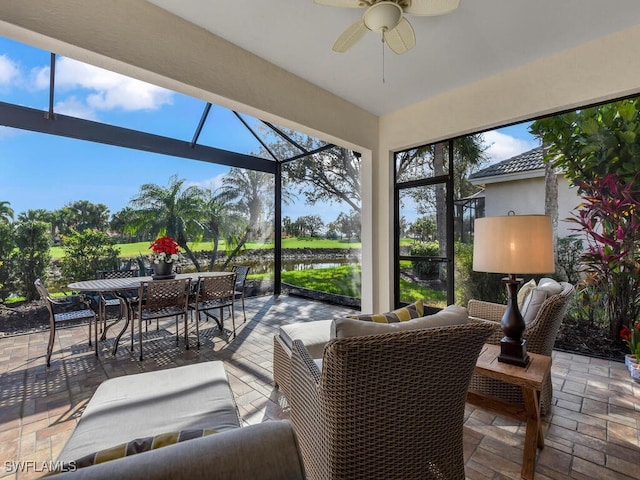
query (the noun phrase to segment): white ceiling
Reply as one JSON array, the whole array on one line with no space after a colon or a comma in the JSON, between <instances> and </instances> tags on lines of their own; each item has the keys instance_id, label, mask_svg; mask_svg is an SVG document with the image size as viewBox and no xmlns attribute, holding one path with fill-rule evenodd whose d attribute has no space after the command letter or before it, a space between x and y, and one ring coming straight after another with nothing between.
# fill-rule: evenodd
<instances>
[{"instance_id":1,"label":"white ceiling","mask_svg":"<svg viewBox=\"0 0 640 480\"><path fill-rule=\"evenodd\" d=\"M384 54L384 84L382 72L383 53L380 38L369 31L362 41L346 53L336 53L331 50L332 43L344 29L359 18L365 10L326 7L306 0L148 0L153 3L343 98L376 115L383 115L444 92L640 23L640 0L461 0L458 10L441 17L408 17L414 28L417 40L417 47L402 55L395 55L386 47Z\"/></svg>"}]
</instances>

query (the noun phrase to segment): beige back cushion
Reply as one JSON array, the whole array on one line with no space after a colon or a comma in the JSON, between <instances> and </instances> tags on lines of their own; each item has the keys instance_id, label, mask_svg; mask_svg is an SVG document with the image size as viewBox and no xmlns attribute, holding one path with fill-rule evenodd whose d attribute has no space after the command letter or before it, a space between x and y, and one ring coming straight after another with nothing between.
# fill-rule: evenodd
<instances>
[{"instance_id":1,"label":"beige back cushion","mask_svg":"<svg viewBox=\"0 0 640 480\"><path fill-rule=\"evenodd\" d=\"M521 309L521 313L526 324L535 319L542 305L546 299L553 295L559 294L563 288L557 281L549 278L542 278L536 287L532 288L525 298Z\"/></svg>"},{"instance_id":2,"label":"beige back cushion","mask_svg":"<svg viewBox=\"0 0 640 480\"><path fill-rule=\"evenodd\" d=\"M463 307L454 305L450 305L436 314L425 316L402 322L388 323L365 322L348 318L340 318L332 321L331 330L331 338L345 338L410 330L415 330L427 328L461 324L466 323L468 318L467 309Z\"/></svg>"}]
</instances>

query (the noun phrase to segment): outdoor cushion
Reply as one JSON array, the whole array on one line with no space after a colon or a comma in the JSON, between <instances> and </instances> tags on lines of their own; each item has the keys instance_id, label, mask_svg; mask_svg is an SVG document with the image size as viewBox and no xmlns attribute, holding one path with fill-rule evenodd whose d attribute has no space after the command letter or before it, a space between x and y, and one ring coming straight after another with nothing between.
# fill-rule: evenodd
<instances>
[{"instance_id":1,"label":"outdoor cushion","mask_svg":"<svg viewBox=\"0 0 640 480\"><path fill-rule=\"evenodd\" d=\"M319 321L297 323L281 326L279 330L279 336L288 348L292 350L293 340L301 340L313 358L322 358L324 347L330 338L329 334L331 329L331 324L332 320L317 320Z\"/></svg>"},{"instance_id":2,"label":"outdoor cushion","mask_svg":"<svg viewBox=\"0 0 640 480\"><path fill-rule=\"evenodd\" d=\"M465 324L468 318L467 309L462 306L451 305L432 315L415 318L408 321L388 323L367 322L363 322L349 318L340 318L333 321L331 327L331 338L344 338L378 334L410 330L417 330L426 328L447 326L461 324Z\"/></svg>"},{"instance_id":3,"label":"outdoor cushion","mask_svg":"<svg viewBox=\"0 0 640 480\"><path fill-rule=\"evenodd\" d=\"M393 311L380 314L372 314L348 315L347 318L357 320L361 320L380 323L394 323L406 321L416 318L422 317L424 314L424 308L422 299L411 304Z\"/></svg>"},{"instance_id":4,"label":"outdoor cushion","mask_svg":"<svg viewBox=\"0 0 640 480\"><path fill-rule=\"evenodd\" d=\"M543 278L538 282L538 287L547 291L548 296L559 294L563 289L562 285L555 280L550 278Z\"/></svg>"},{"instance_id":5,"label":"outdoor cushion","mask_svg":"<svg viewBox=\"0 0 640 480\"><path fill-rule=\"evenodd\" d=\"M526 297L530 294L531 290L536 287L536 283L534 279L531 279L520 287L517 294L517 302L520 309L522 311Z\"/></svg>"},{"instance_id":6,"label":"outdoor cushion","mask_svg":"<svg viewBox=\"0 0 640 480\"><path fill-rule=\"evenodd\" d=\"M521 309L521 313L526 324L535 319L542 305L546 299L553 295L559 294L563 288L557 281L549 278L542 278L536 287L532 289L525 299Z\"/></svg>"},{"instance_id":7,"label":"outdoor cushion","mask_svg":"<svg viewBox=\"0 0 640 480\"><path fill-rule=\"evenodd\" d=\"M61 462L74 461L104 448L128 442L132 439L154 436L173 431L204 429L215 429L221 432L241 427L234 397L222 361L212 361L133 375L128 375L110 379L102 383L97 389L79 421L73 434L58 457Z\"/></svg>"},{"instance_id":8,"label":"outdoor cushion","mask_svg":"<svg viewBox=\"0 0 640 480\"><path fill-rule=\"evenodd\" d=\"M73 462L74 468L81 468L136 454L158 449L163 447L217 433L216 429L197 429L195 430L185 430L177 432L168 432L149 437L139 438L108 448L103 449L85 456Z\"/></svg>"}]
</instances>

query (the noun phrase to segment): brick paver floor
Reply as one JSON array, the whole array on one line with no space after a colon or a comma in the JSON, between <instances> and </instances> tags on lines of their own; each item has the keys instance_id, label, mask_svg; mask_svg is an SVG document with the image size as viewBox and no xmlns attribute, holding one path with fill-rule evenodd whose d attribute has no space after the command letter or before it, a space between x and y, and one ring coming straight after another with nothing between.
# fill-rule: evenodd
<instances>
[{"instance_id":1,"label":"brick paver floor","mask_svg":"<svg viewBox=\"0 0 640 480\"><path fill-rule=\"evenodd\" d=\"M176 347L174 321L162 321L158 330L152 324L144 337L144 361L138 361L137 349L131 354L129 333L125 334L115 357L111 353L115 332L111 329L105 342L100 342L98 359L87 345L88 330L85 325L58 330L50 369L44 364L48 332L0 338L0 478L26 479L39 477L43 473L37 471L42 462L55 460L74 427L91 395L103 380L123 375L168 368L191 363L214 360L223 360L244 424L290 418L286 402L274 388L272 378L272 338L281 324L331 318L347 313L348 309L288 296L247 298L247 322L242 324L242 312L237 313L237 337L227 343L213 322L202 322L201 349L185 350L183 341ZM546 446L538 455L536 479L640 479L640 384L632 382L624 364L554 351L553 360L554 406L544 425ZM466 474L468 479L519 479L525 425L468 405L464 431ZM23 471L11 472L13 466L20 466ZM231 329L231 322L227 319L224 326Z\"/></svg>"}]
</instances>

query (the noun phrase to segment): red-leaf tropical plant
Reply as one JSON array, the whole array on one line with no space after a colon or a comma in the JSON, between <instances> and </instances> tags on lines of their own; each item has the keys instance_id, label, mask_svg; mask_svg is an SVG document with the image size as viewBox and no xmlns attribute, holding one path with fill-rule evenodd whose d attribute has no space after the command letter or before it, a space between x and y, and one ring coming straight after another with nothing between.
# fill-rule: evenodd
<instances>
[{"instance_id":1,"label":"red-leaf tropical plant","mask_svg":"<svg viewBox=\"0 0 640 480\"><path fill-rule=\"evenodd\" d=\"M578 224L580 228L574 229L585 233L588 247L581 257L587 272L608 293L605 303L610 332L610 338L614 340L619 338L623 326L633 329L640 314L640 267L638 249L640 242L640 191L633 181L623 181L615 174L608 174L601 178L597 176L590 182L574 181L582 193L583 202L579 207L578 213L570 220Z\"/></svg>"}]
</instances>

